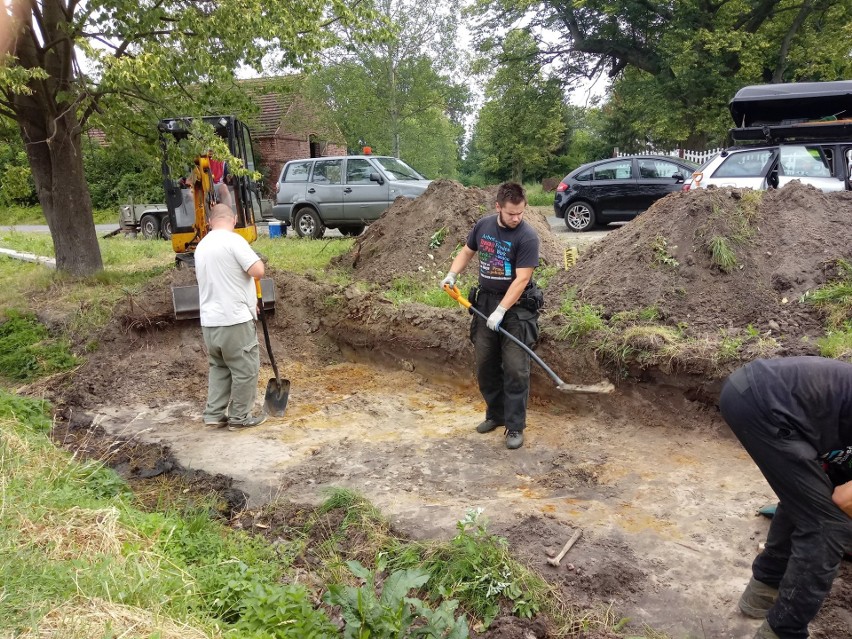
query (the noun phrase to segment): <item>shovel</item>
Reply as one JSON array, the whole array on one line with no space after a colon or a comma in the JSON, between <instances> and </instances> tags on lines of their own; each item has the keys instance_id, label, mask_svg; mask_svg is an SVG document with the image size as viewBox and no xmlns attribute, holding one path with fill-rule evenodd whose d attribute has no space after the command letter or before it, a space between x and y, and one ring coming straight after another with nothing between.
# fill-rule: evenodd
<instances>
[{"instance_id":1,"label":"shovel","mask_svg":"<svg viewBox=\"0 0 852 639\"><path fill-rule=\"evenodd\" d=\"M255 282L258 301L258 310L263 329L266 347L275 376L275 378L269 380L264 397L264 408L267 414L276 417L280 417L284 415L288 401L291 382L286 379L281 379L273 354L271 346L267 322L264 309L260 280L255 277Z\"/></svg>"},{"instance_id":2,"label":"shovel","mask_svg":"<svg viewBox=\"0 0 852 639\"><path fill-rule=\"evenodd\" d=\"M555 382L557 389L564 392L573 393L607 394L614 390L613 384L608 381L588 385L572 384L566 383L551 369L527 346L520 340L501 327L498 327L499 332L523 349L549 376ZM445 285L444 289L455 301L487 321L487 316L471 305L470 301L464 297L458 287Z\"/></svg>"}]
</instances>

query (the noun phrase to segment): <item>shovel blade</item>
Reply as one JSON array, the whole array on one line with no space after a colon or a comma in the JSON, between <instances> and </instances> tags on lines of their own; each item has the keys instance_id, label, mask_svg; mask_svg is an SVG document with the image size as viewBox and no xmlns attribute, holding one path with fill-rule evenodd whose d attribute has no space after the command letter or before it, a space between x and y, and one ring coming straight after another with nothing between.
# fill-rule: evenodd
<instances>
[{"instance_id":1,"label":"shovel blade","mask_svg":"<svg viewBox=\"0 0 852 639\"><path fill-rule=\"evenodd\" d=\"M587 385L577 384L562 383L557 386L557 389L563 392L574 393L601 394L606 394L611 393L614 389L613 384L607 381Z\"/></svg>"},{"instance_id":2,"label":"shovel blade","mask_svg":"<svg viewBox=\"0 0 852 639\"><path fill-rule=\"evenodd\" d=\"M289 398L290 386L290 381L286 379L279 380L276 377L269 380L265 393L264 404L265 411L269 416L280 417L284 415Z\"/></svg>"}]
</instances>

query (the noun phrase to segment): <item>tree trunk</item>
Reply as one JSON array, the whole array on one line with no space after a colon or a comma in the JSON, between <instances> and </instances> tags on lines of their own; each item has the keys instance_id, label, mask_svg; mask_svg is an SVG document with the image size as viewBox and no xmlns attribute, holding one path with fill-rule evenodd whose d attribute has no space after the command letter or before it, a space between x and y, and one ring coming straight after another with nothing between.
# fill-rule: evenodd
<instances>
[{"instance_id":1,"label":"tree trunk","mask_svg":"<svg viewBox=\"0 0 852 639\"><path fill-rule=\"evenodd\" d=\"M92 205L83 167L79 130L74 112L70 110L49 122L47 113L40 118L31 113L25 121L18 120L25 143L38 197L53 240L57 269L76 275L89 275L103 269L103 265L92 213Z\"/></svg>"}]
</instances>

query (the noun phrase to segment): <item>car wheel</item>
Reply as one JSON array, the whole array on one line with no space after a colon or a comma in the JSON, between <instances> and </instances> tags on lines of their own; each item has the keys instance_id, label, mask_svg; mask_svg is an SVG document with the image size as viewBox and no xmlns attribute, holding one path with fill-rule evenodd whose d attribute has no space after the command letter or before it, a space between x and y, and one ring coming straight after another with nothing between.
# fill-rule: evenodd
<instances>
[{"instance_id":1,"label":"car wheel","mask_svg":"<svg viewBox=\"0 0 852 639\"><path fill-rule=\"evenodd\" d=\"M167 213L162 216L161 221L161 234L163 238L168 241L171 241L173 231L172 226L171 217Z\"/></svg>"},{"instance_id":2,"label":"car wheel","mask_svg":"<svg viewBox=\"0 0 852 639\"><path fill-rule=\"evenodd\" d=\"M362 225L343 226L339 227L340 232L345 236L351 237L355 237L360 235L365 229L365 225L361 224Z\"/></svg>"},{"instance_id":3,"label":"car wheel","mask_svg":"<svg viewBox=\"0 0 852 639\"><path fill-rule=\"evenodd\" d=\"M595 226L595 213L593 207L585 201L575 201L566 207L564 217L565 223L569 231L578 232L588 231Z\"/></svg>"},{"instance_id":4,"label":"car wheel","mask_svg":"<svg viewBox=\"0 0 852 639\"><path fill-rule=\"evenodd\" d=\"M317 214L313 209L307 208L303 208L296 214L295 223L295 230L300 237L306 237L316 239L321 238L325 231L325 227Z\"/></svg>"},{"instance_id":5,"label":"car wheel","mask_svg":"<svg viewBox=\"0 0 852 639\"><path fill-rule=\"evenodd\" d=\"M149 214L143 216L140 222L140 229L144 238L150 240L157 239L160 234L160 223L158 217L154 215Z\"/></svg>"}]
</instances>

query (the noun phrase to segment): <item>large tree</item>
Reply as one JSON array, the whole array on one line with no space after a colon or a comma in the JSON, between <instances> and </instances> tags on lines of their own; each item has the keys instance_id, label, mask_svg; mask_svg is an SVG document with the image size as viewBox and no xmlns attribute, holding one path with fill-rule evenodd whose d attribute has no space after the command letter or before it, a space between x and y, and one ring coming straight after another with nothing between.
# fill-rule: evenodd
<instances>
[{"instance_id":1,"label":"large tree","mask_svg":"<svg viewBox=\"0 0 852 639\"><path fill-rule=\"evenodd\" d=\"M480 171L486 176L500 180L511 179L518 182L531 177L540 177L554 157L556 152L564 146L565 114L561 84L553 78L547 78L540 68L528 61L535 50L535 42L526 30L515 30L509 33L503 44L503 64L499 66L486 86L486 101L480 112L475 132L476 150L481 159Z\"/></svg>"},{"instance_id":2,"label":"large tree","mask_svg":"<svg viewBox=\"0 0 852 639\"><path fill-rule=\"evenodd\" d=\"M300 65L322 49L337 42L335 25L355 28L373 13L359 0L294 0L286 2L262 2L258 0L212 0L205 2L167 0L6 0L0 14L0 113L16 122L23 140L40 202L52 235L58 268L76 274L89 274L102 268L81 154L81 133L95 120L110 136L123 129L150 136L159 115L202 115L226 102L226 90L233 87L234 70L244 64L260 72L266 55L285 65Z\"/></svg>"},{"instance_id":3,"label":"large tree","mask_svg":"<svg viewBox=\"0 0 852 639\"><path fill-rule=\"evenodd\" d=\"M613 86L615 103L609 108L619 110L623 119L635 119L633 135L653 141L663 139L695 144L718 138L727 126L724 108L737 89L748 84L789 81L830 80L848 77L852 71L852 30L852 2L848 0L546 0L533 4L518 0L479 0L476 6L478 42L486 50L497 50L506 26L523 22L538 38L538 61L548 63L565 80L594 77L603 73L616 80Z\"/></svg>"},{"instance_id":4,"label":"large tree","mask_svg":"<svg viewBox=\"0 0 852 639\"><path fill-rule=\"evenodd\" d=\"M370 47L351 42L330 52L329 62L321 72L312 76L314 88L333 109L351 149L367 144L376 151L401 157L426 173L445 176L454 174L458 156L458 146L462 133L462 119L466 112L469 94L463 80L463 60L459 58L456 43L459 10L456 1L426 4L412 0L378 0L375 6L390 28L390 37Z\"/></svg>"}]
</instances>

